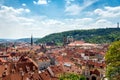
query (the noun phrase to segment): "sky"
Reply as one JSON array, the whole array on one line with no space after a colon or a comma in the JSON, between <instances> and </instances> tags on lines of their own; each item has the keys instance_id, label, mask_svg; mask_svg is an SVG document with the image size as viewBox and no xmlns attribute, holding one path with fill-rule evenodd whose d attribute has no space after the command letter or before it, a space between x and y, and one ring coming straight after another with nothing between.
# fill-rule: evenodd
<instances>
[{"instance_id":1,"label":"sky","mask_svg":"<svg viewBox=\"0 0 120 80\"><path fill-rule=\"evenodd\" d=\"M41 38L45 36L50 34L55 33L72 30L75 30L92 29L117 27L117 22L120 22L120 0L0 0L0 38L9 39L13 39L26 38L31 37L32 34L33 36L34 37Z\"/></svg>"}]
</instances>

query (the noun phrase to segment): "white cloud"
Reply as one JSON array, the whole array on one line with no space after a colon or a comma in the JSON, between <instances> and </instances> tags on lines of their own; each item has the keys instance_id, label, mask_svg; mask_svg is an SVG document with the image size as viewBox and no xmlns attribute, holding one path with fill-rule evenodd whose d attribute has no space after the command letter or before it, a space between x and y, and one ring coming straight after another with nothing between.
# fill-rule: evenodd
<instances>
[{"instance_id":1,"label":"white cloud","mask_svg":"<svg viewBox=\"0 0 120 80\"><path fill-rule=\"evenodd\" d=\"M22 6L26 6L25 2L24 4L23 2Z\"/></svg>"},{"instance_id":2,"label":"white cloud","mask_svg":"<svg viewBox=\"0 0 120 80\"><path fill-rule=\"evenodd\" d=\"M27 13L32 12L28 9L24 9L26 13L27 11Z\"/></svg>"},{"instance_id":3,"label":"white cloud","mask_svg":"<svg viewBox=\"0 0 120 80\"><path fill-rule=\"evenodd\" d=\"M21 16L21 15L26 13L29 12L29 9L20 8L18 9L12 8L14 7L1 6L0 13L0 25L1 23L0 28L0 34L1 32L0 36L3 38L14 38L12 37L17 38L19 38L25 35L26 32L23 31L28 29L25 27L32 26L30 25L34 23L34 20L32 19L26 18Z\"/></svg>"},{"instance_id":4,"label":"white cloud","mask_svg":"<svg viewBox=\"0 0 120 80\"><path fill-rule=\"evenodd\" d=\"M51 1L43 0L39 0L36 2L37 1L33 1L34 4L43 5L47 5L49 1L50 2Z\"/></svg>"},{"instance_id":5,"label":"white cloud","mask_svg":"<svg viewBox=\"0 0 120 80\"><path fill-rule=\"evenodd\" d=\"M22 8L16 9L12 8L14 7L1 6L1 8L0 13L4 15L10 15L8 14L15 15L19 15L23 13L30 12L30 11L31 10Z\"/></svg>"},{"instance_id":6,"label":"white cloud","mask_svg":"<svg viewBox=\"0 0 120 80\"><path fill-rule=\"evenodd\" d=\"M66 5L70 5L71 3L75 1L76 0L64 0L66 1Z\"/></svg>"},{"instance_id":7,"label":"white cloud","mask_svg":"<svg viewBox=\"0 0 120 80\"><path fill-rule=\"evenodd\" d=\"M17 38L30 37L31 33L32 34L37 37L42 37L48 34L60 31L62 31L64 28L61 30L61 26L65 24L61 21L53 19L49 19L45 17L40 17L38 16L30 18L23 17L22 15L28 12L30 12L23 8L16 9L12 7L2 6L0 10L0 25L1 23L0 28L0 37L5 38Z\"/></svg>"},{"instance_id":8,"label":"white cloud","mask_svg":"<svg viewBox=\"0 0 120 80\"><path fill-rule=\"evenodd\" d=\"M65 12L67 12L68 15L78 15L80 13L81 7L78 5L74 5L76 4L72 5L68 7L66 7Z\"/></svg>"},{"instance_id":9,"label":"white cloud","mask_svg":"<svg viewBox=\"0 0 120 80\"><path fill-rule=\"evenodd\" d=\"M76 19L67 19L64 21L68 24L77 26L80 25L89 25L92 21L93 23L93 19L91 18L84 18L78 19L80 18Z\"/></svg>"},{"instance_id":10,"label":"white cloud","mask_svg":"<svg viewBox=\"0 0 120 80\"><path fill-rule=\"evenodd\" d=\"M118 7L106 7L103 9L97 9L93 12L103 18L115 18L119 17L120 19L120 6L116 6Z\"/></svg>"},{"instance_id":11,"label":"white cloud","mask_svg":"<svg viewBox=\"0 0 120 80\"><path fill-rule=\"evenodd\" d=\"M68 15L76 15L80 14L80 12L88 7L94 3L98 1L99 0L84 0L83 4L81 6L77 4L72 4L72 1L75 1L73 0L66 0L66 6L65 11L67 14Z\"/></svg>"},{"instance_id":12,"label":"white cloud","mask_svg":"<svg viewBox=\"0 0 120 80\"><path fill-rule=\"evenodd\" d=\"M26 10L22 8L18 9L16 9L12 7L3 6L1 10L0 8L0 25L1 23L0 30L0 37L5 38L17 38L26 37L30 37L31 33L32 34L36 37L42 37L49 34L59 32L70 30L77 29L79 29L83 27L79 25L83 25L87 23L92 22L92 19L91 18L77 19L67 19L60 21L62 20L49 19L46 17L41 17L37 16L37 17L28 18L21 16L25 11L26 13Z\"/></svg>"},{"instance_id":13,"label":"white cloud","mask_svg":"<svg viewBox=\"0 0 120 80\"><path fill-rule=\"evenodd\" d=\"M101 20L97 20L94 25L96 25L97 28L101 27L100 28L102 27L103 28L113 27L116 27L113 23L105 19L99 19Z\"/></svg>"},{"instance_id":14,"label":"white cloud","mask_svg":"<svg viewBox=\"0 0 120 80\"><path fill-rule=\"evenodd\" d=\"M35 1L32 2L35 4L37 4L37 2Z\"/></svg>"},{"instance_id":15,"label":"white cloud","mask_svg":"<svg viewBox=\"0 0 120 80\"><path fill-rule=\"evenodd\" d=\"M52 19L49 19L42 21L42 24L49 26L50 25L60 25L65 24L63 22L56 20Z\"/></svg>"},{"instance_id":16,"label":"white cloud","mask_svg":"<svg viewBox=\"0 0 120 80\"><path fill-rule=\"evenodd\" d=\"M79 18L77 19L68 19L64 20L65 25L62 26L64 26L64 30L62 31L67 30L81 29L91 29L104 28L117 27L116 24L115 24L112 22L106 19L99 19L97 20L93 18Z\"/></svg>"},{"instance_id":17,"label":"white cloud","mask_svg":"<svg viewBox=\"0 0 120 80\"><path fill-rule=\"evenodd\" d=\"M83 9L89 6L98 1L99 0L84 0L83 5Z\"/></svg>"},{"instance_id":18,"label":"white cloud","mask_svg":"<svg viewBox=\"0 0 120 80\"><path fill-rule=\"evenodd\" d=\"M59 32L78 29L83 29L100 28L112 27L116 26L116 24L114 25L111 20L110 22L108 19L100 19L92 18L88 18L66 19L57 20L55 19L49 19L45 16L31 16L31 18L28 18L21 15L26 14L30 14L27 12L30 12L29 9L20 8L16 9L12 7L2 6L0 10L0 37L5 38L15 38L30 37L31 34L33 34L33 36L38 37L42 37L49 34ZM113 10L115 9L110 9Z\"/></svg>"}]
</instances>

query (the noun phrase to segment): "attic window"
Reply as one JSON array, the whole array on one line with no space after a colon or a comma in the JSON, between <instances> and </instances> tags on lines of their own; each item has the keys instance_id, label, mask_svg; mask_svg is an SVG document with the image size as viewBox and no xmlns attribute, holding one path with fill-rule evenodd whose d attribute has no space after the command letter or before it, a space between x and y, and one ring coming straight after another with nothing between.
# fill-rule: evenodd
<instances>
[{"instance_id":1,"label":"attic window","mask_svg":"<svg viewBox=\"0 0 120 80\"><path fill-rule=\"evenodd\" d=\"M7 68L4 69L7 70Z\"/></svg>"},{"instance_id":2,"label":"attic window","mask_svg":"<svg viewBox=\"0 0 120 80\"><path fill-rule=\"evenodd\" d=\"M45 74L46 76L48 75L46 74Z\"/></svg>"},{"instance_id":3,"label":"attic window","mask_svg":"<svg viewBox=\"0 0 120 80\"><path fill-rule=\"evenodd\" d=\"M12 71L13 75L15 73L15 69L12 69L11 73Z\"/></svg>"},{"instance_id":4,"label":"attic window","mask_svg":"<svg viewBox=\"0 0 120 80\"><path fill-rule=\"evenodd\" d=\"M103 66L100 66L100 68L103 68Z\"/></svg>"},{"instance_id":5,"label":"attic window","mask_svg":"<svg viewBox=\"0 0 120 80\"><path fill-rule=\"evenodd\" d=\"M6 72L3 72L2 77L5 77L6 76Z\"/></svg>"}]
</instances>

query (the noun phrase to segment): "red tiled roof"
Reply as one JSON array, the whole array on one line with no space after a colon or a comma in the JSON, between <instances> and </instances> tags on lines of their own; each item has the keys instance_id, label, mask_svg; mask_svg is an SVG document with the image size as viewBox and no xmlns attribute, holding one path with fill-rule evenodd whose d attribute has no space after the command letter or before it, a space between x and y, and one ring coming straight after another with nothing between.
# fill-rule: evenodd
<instances>
[{"instance_id":1,"label":"red tiled roof","mask_svg":"<svg viewBox=\"0 0 120 80\"><path fill-rule=\"evenodd\" d=\"M39 74L42 80L51 80L51 77L48 71L46 70L43 72L42 72Z\"/></svg>"}]
</instances>

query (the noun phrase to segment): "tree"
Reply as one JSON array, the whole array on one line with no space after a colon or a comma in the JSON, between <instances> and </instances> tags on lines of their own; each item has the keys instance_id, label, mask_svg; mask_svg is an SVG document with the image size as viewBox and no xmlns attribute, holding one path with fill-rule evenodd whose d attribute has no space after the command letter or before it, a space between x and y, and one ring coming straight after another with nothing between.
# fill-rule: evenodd
<instances>
[{"instance_id":1,"label":"tree","mask_svg":"<svg viewBox=\"0 0 120 80\"><path fill-rule=\"evenodd\" d=\"M82 75L81 75L79 80L86 80L86 77Z\"/></svg>"},{"instance_id":2,"label":"tree","mask_svg":"<svg viewBox=\"0 0 120 80\"><path fill-rule=\"evenodd\" d=\"M37 40L36 43L45 43L53 41L56 42L54 43L58 45L58 46L63 44L64 40L63 42L63 39L68 36L72 36L74 39L75 40L84 40L85 42L96 43L110 43L114 41L120 40L120 35L119 37L120 33L120 28L107 28L105 29L98 29L84 30L76 30L68 31L57 33L51 34Z\"/></svg>"},{"instance_id":3,"label":"tree","mask_svg":"<svg viewBox=\"0 0 120 80\"><path fill-rule=\"evenodd\" d=\"M110 46L105 56L105 58L107 66L106 71L106 75L109 79L110 80L120 80L120 41L115 41L117 42L113 42Z\"/></svg>"},{"instance_id":4,"label":"tree","mask_svg":"<svg viewBox=\"0 0 120 80\"><path fill-rule=\"evenodd\" d=\"M81 75L79 75L71 73L64 73L66 74L62 74L59 79L60 80L86 80L85 76Z\"/></svg>"}]
</instances>

